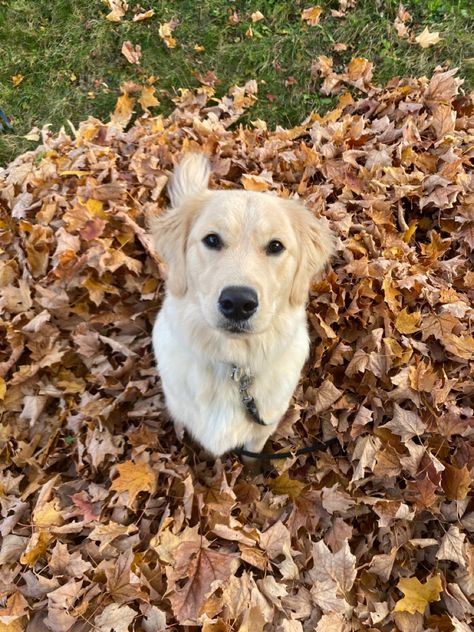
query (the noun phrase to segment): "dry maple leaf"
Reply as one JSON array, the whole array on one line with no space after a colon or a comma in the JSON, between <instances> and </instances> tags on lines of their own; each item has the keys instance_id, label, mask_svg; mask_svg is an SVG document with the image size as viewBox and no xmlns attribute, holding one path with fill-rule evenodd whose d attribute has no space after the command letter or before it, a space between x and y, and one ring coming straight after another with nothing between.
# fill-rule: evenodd
<instances>
[{"instance_id":1,"label":"dry maple leaf","mask_svg":"<svg viewBox=\"0 0 474 632\"><path fill-rule=\"evenodd\" d=\"M130 41L125 41L122 46L121 51L129 63L139 65L142 54L141 50L141 46L138 44L134 47Z\"/></svg>"},{"instance_id":2,"label":"dry maple leaf","mask_svg":"<svg viewBox=\"0 0 474 632\"><path fill-rule=\"evenodd\" d=\"M265 17L260 11L255 11L257 12L252 12L251 15L252 22L255 23L261 20Z\"/></svg>"},{"instance_id":3,"label":"dry maple leaf","mask_svg":"<svg viewBox=\"0 0 474 632\"><path fill-rule=\"evenodd\" d=\"M467 563L467 557L465 549L465 541L466 537L464 533L461 533L458 527L454 525L451 525L448 532L443 537L440 547L436 555L436 559L446 560L450 560L462 567L466 567Z\"/></svg>"},{"instance_id":4,"label":"dry maple leaf","mask_svg":"<svg viewBox=\"0 0 474 632\"><path fill-rule=\"evenodd\" d=\"M451 500L461 500L466 498L473 481L466 464L462 468L458 468L447 463L443 472L442 473L442 486L446 494L446 497Z\"/></svg>"},{"instance_id":5,"label":"dry maple leaf","mask_svg":"<svg viewBox=\"0 0 474 632\"><path fill-rule=\"evenodd\" d=\"M421 583L416 577L408 578L403 578L399 580L397 587L405 596L395 604L394 612L407 612L414 614L417 612L423 614L430 603L441 600L440 595L443 589L440 575L439 574L427 579L425 583Z\"/></svg>"},{"instance_id":6,"label":"dry maple leaf","mask_svg":"<svg viewBox=\"0 0 474 632\"><path fill-rule=\"evenodd\" d=\"M323 9L319 6L314 6L309 8L304 9L301 15L301 19L307 22L310 26L314 26L318 24L320 20L320 17Z\"/></svg>"},{"instance_id":7,"label":"dry maple leaf","mask_svg":"<svg viewBox=\"0 0 474 632\"><path fill-rule=\"evenodd\" d=\"M395 402L393 412L393 416L391 420L379 428L387 428L392 432L400 436L403 442L406 442L414 436L420 436L425 430L425 425L417 413L404 409Z\"/></svg>"},{"instance_id":8,"label":"dry maple leaf","mask_svg":"<svg viewBox=\"0 0 474 632\"><path fill-rule=\"evenodd\" d=\"M151 18L155 13L153 9L149 9L149 10L142 12L137 13L133 16L133 20L134 22L141 21Z\"/></svg>"},{"instance_id":9,"label":"dry maple leaf","mask_svg":"<svg viewBox=\"0 0 474 632\"><path fill-rule=\"evenodd\" d=\"M109 522L96 525L89 535L89 539L93 541L100 541L100 550L101 550L108 546L113 541L117 538L128 535L137 531L136 527L132 525L125 526L111 521Z\"/></svg>"},{"instance_id":10,"label":"dry maple leaf","mask_svg":"<svg viewBox=\"0 0 474 632\"><path fill-rule=\"evenodd\" d=\"M14 87L17 87L24 80L24 76L20 74L15 75L11 76L12 83Z\"/></svg>"},{"instance_id":11,"label":"dry maple leaf","mask_svg":"<svg viewBox=\"0 0 474 632\"><path fill-rule=\"evenodd\" d=\"M172 568L167 568L169 598L175 615L180 623L185 624L195 622L200 613L204 598L210 592L211 584L215 587L234 573L239 564L237 556L209 549L206 541L200 543L188 542L182 542L176 549ZM177 582L182 579L186 580L182 587L178 587Z\"/></svg>"},{"instance_id":12,"label":"dry maple leaf","mask_svg":"<svg viewBox=\"0 0 474 632\"><path fill-rule=\"evenodd\" d=\"M439 36L439 32L430 32L427 26L419 35L415 37L415 41L419 46L423 48L427 48L438 43L441 39Z\"/></svg>"},{"instance_id":13,"label":"dry maple leaf","mask_svg":"<svg viewBox=\"0 0 474 632\"><path fill-rule=\"evenodd\" d=\"M133 609L126 605L121 605L116 603L112 603L105 607L103 611L94 618L94 628L99 632L127 632L131 623L138 614Z\"/></svg>"},{"instance_id":14,"label":"dry maple leaf","mask_svg":"<svg viewBox=\"0 0 474 632\"><path fill-rule=\"evenodd\" d=\"M0 630L8 632L11 624L28 613L28 603L20 592L15 592L7 599L5 607L0 608Z\"/></svg>"},{"instance_id":15,"label":"dry maple leaf","mask_svg":"<svg viewBox=\"0 0 474 632\"><path fill-rule=\"evenodd\" d=\"M161 39L166 43L167 48L176 48L176 39L172 37L172 31L176 28L177 24L176 20L172 20L159 25L159 35Z\"/></svg>"},{"instance_id":16,"label":"dry maple leaf","mask_svg":"<svg viewBox=\"0 0 474 632\"><path fill-rule=\"evenodd\" d=\"M128 2L125 0L107 0L107 3L110 9L110 13L106 15L106 19L113 22L120 22L122 18L125 14L128 9Z\"/></svg>"},{"instance_id":17,"label":"dry maple leaf","mask_svg":"<svg viewBox=\"0 0 474 632\"><path fill-rule=\"evenodd\" d=\"M128 506L132 506L137 496L141 492L147 492L153 495L156 485L156 475L147 463L141 462L135 463L132 461L128 461L117 465L118 476L112 482L111 489L120 493L124 492L128 492Z\"/></svg>"},{"instance_id":18,"label":"dry maple leaf","mask_svg":"<svg viewBox=\"0 0 474 632\"><path fill-rule=\"evenodd\" d=\"M407 309L403 308L397 316L395 323L395 326L398 331L403 334L411 334L419 330L419 326L421 319L421 314L417 312L408 313Z\"/></svg>"},{"instance_id":19,"label":"dry maple leaf","mask_svg":"<svg viewBox=\"0 0 474 632\"><path fill-rule=\"evenodd\" d=\"M149 112L149 107L155 107L161 104L160 102L154 95L157 89L152 86L144 86L138 101L144 111Z\"/></svg>"},{"instance_id":20,"label":"dry maple leaf","mask_svg":"<svg viewBox=\"0 0 474 632\"><path fill-rule=\"evenodd\" d=\"M124 127L128 124L133 114L133 108L135 100L127 94L123 94L122 96L118 98L114 112L111 116L111 121L119 126Z\"/></svg>"}]
</instances>

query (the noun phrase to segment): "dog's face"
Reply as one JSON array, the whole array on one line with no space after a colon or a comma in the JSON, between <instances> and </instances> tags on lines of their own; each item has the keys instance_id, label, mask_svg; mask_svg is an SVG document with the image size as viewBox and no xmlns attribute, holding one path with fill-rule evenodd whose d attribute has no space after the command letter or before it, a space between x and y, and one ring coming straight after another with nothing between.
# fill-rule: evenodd
<instances>
[{"instance_id":1,"label":"dog's face","mask_svg":"<svg viewBox=\"0 0 474 632\"><path fill-rule=\"evenodd\" d=\"M306 301L310 279L324 267L332 251L333 243L331 233L324 223L297 202L284 200L269 194L240 191L213 191L201 189L180 199L177 207L150 222L158 252L169 266L168 289L176 296L193 302L208 326L231 336L238 336L261 333L270 326L275 316L290 308L301 306Z\"/></svg>"},{"instance_id":2,"label":"dog's face","mask_svg":"<svg viewBox=\"0 0 474 632\"><path fill-rule=\"evenodd\" d=\"M227 192L219 191L209 194L199 210L189 233L186 256L187 260L187 290L195 295L207 324L231 333L259 333L268 327L275 314L288 304L292 285L298 265L298 244L296 235L280 201L272 196L238 191Z\"/></svg>"}]
</instances>

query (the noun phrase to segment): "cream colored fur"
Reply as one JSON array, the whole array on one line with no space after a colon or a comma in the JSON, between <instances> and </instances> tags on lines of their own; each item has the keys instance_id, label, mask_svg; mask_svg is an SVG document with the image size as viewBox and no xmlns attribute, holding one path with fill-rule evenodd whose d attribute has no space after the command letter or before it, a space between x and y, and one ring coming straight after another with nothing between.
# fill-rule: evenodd
<instances>
[{"instance_id":1,"label":"cream colored fur","mask_svg":"<svg viewBox=\"0 0 474 632\"><path fill-rule=\"evenodd\" d=\"M240 446L256 453L261 450L287 409L309 350L305 305L312 276L322 271L334 248L334 240L325 222L316 218L299 203L261 192L208 190L209 164L203 154L188 154L174 172L167 190L173 207L162 215L151 220L150 226L157 251L168 266L167 290L163 305L153 329L153 344L167 404L179 436L184 428L209 452L217 456ZM223 288L237 285L250 286L257 292L259 304L256 312L249 320L250 332L231 333L223 329L217 301ZM249 391L257 403L260 415L267 425L262 427L249 418L242 405L237 383L231 380L232 365L247 368L255 378ZM210 233L219 234L225 244L221 250L209 250L201 240ZM286 249L278 255L267 255L266 246L272 240L280 240Z\"/></svg>"}]
</instances>

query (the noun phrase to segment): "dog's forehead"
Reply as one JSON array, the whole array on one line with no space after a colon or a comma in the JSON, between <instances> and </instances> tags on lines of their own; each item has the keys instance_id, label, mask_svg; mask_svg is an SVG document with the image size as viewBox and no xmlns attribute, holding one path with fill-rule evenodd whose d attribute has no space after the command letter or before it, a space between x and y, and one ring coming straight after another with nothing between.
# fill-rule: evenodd
<instances>
[{"instance_id":1,"label":"dog's forehead","mask_svg":"<svg viewBox=\"0 0 474 632\"><path fill-rule=\"evenodd\" d=\"M218 228L222 226L236 232L243 227L252 227L256 229L269 230L279 227L284 230L290 229L290 220L283 206L282 202L278 197L271 194L243 191L212 191L201 211L199 219L201 224L211 222Z\"/></svg>"}]
</instances>

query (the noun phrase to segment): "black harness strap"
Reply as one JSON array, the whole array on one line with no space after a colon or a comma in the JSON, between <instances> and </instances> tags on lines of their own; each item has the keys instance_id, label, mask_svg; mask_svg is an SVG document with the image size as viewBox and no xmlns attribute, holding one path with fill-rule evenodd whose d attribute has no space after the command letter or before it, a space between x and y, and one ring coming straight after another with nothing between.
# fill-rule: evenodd
<instances>
[{"instance_id":1,"label":"black harness strap","mask_svg":"<svg viewBox=\"0 0 474 632\"><path fill-rule=\"evenodd\" d=\"M317 442L296 450L284 452L269 453L248 451L242 448L235 450L234 451L238 457L242 456L262 460L286 459L320 450L326 450L333 445L340 445L336 437L325 442L317 440Z\"/></svg>"},{"instance_id":2,"label":"black harness strap","mask_svg":"<svg viewBox=\"0 0 474 632\"><path fill-rule=\"evenodd\" d=\"M247 371L233 364L232 369L231 377L233 381L238 382L238 385L242 403L252 421L260 425L264 426L271 425L266 423L261 419L255 399L247 392L253 381L252 375ZM241 448L233 451L239 456L243 456L261 460L286 459L320 450L325 450L332 445L339 444L336 437L325 442L318 440L317 442L305 447L292 451L272 453L254 452Z\"/></svg>"}]
</instances>

